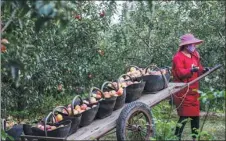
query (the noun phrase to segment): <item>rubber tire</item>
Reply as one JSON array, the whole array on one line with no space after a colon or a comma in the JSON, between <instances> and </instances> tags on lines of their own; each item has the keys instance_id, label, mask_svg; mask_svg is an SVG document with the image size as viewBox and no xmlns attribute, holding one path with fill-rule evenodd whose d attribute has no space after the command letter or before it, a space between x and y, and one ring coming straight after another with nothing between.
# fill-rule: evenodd
<instances>
[{"instance_id":1,"label":"rubber tire","mask_svg":"<svg viewBox=\"0 0 226 141\"><path fill-rule=\"evenodd\" d=\"M118 141L122 141L126 140L125 129L125 125L127 121L130 117L135 111L140 110L144 111L148 116L148 117L151 121L152 125L151 126L152 133L151 133L150 137L154 137L155 135L155 127L154 120L152 115L151 108L147 105L141 102L135 102L137 101L133 102L132 102L125 106L121 112L118 119L117 118L116 127L116 133L117 139Z\"/></svg>"}]
</instances>

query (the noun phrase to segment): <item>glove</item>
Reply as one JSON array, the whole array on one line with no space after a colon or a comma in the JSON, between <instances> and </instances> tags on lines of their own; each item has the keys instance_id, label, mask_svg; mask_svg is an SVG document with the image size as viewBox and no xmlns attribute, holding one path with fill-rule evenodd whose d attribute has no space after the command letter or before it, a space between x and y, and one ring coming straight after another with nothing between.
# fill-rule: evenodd
<instances>
[{"instance_id":1,"label":"glove","mask_svg":"<svg viewBox=\"0 0 226 141\"><path fill-rule=\"evenodd\" d=\"M211 69L209 67L205 67L203 70L203 73L205 73L209 71Z\"/></svg>"},{"instance_id":2,"label":"glove","mask_svg":"<svg viewBox=\"0 0 226 141\"><path fill-rule=\"evenodd\" d=\"M198 72L199 68L200 67L196 67L194 65L191 69L192 74L194 72Z\"/></svg>"}]
</instances>

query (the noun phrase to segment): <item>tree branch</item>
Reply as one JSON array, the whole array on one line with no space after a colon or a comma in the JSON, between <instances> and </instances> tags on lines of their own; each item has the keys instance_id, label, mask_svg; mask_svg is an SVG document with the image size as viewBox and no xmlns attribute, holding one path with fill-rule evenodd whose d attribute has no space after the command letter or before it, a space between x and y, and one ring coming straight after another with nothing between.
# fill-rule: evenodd
<instances>
[{"instance_id":1,"label":"tree branch","mask_svg":"<svg viewBox=\"0 0 226 141\"><path fill-rule=\"evenodd\" d=\"M1 33L2 31L2 35L5 30L10 24L15 16L17 9L18 8L14 9L14 10L11 15L10 19L8 21L2 29Z\"/></svg>"},{"instance_id":2,"label":"tree branch","mask_svg":"<svg viewBox=\"0 0 226 141\"><path fill-rule=\"evenodd\" d=\"M133 29L134 33L143 41L148 48L149 48L149 44L138 34L132 26L128 24L131 29Z\"/></svg>"}]
</instances>

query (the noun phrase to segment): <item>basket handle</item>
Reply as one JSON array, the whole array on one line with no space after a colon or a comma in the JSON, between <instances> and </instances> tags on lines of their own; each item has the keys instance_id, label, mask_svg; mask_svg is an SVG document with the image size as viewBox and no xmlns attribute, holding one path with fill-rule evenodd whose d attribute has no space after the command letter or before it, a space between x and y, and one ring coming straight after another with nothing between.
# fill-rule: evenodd
<instances>
[{"instance_id":1,"label":"basket handle","mask_svg":"<svg viewBox=\"0 0 226 141\"><path fill-rule=\"evenodd\" d=\"M165 74L164 76L160 68L159 67L158 68L156 64L153 64L149 65L149 66L145 68L145 73L147 73L148 68L152 67L153 68L157 68L157 70L159 70L164 80L164 88L168 87L167 78L166 80Z\"/></svg>"},{"instance_id":2,"label":"basket handle","mask_svg":"<svg viewBox=\"0 0 226 141\"><path fill-rule=\"evenodd\" d=\"M101 87L101 91L103 92L103 90L106 85L107 84L111 84L114 89L117 90L117 88L115 88L115 87L111 81L107 81L103 83ZM117 82L117 86L118 88L118 84Z\"/></svg>"},{"instance_id":3,"label":"basket handle","mask_svg":"<svg viewBox=\"0 0 226 141\"><path fill-rule=\"evenodd\" d=\"M69 117L69 112L67 108L64 106L57 106L57 107L53 109L53 113L55 116L55 112L59 109L63 109L66 110L66 111Z\"/></svg>"},{"instance_id":4,"label":"basket handle","mask_svg":"<svg viewBox=\"0 0 226 141\"><path fill-rule=\"evenodd\" d=\"M130 68L131 69L133 67L140 71L141 76L143 76L143 74L141 68L138 68L140 67L133 65L129 65L131 66L127 67L126 71L128 72Z\"/></svg>"},{"instance_id":5,"label":"basket handle","mask_svg":"<svg viewBox=\"0 0 226 141\"><path fill-rule=\"evenodd\" d=\"M83 102L82 98L78 95L77 95L73 98L71 106L71 111L74 116L74 109L73 111L75 104L75 100L79 98L80 102L80 106L81 104L82 106Z\"/></svg>"},{"instance_id":6,"label":"basket handle","mask_svg":"<svg viewBox=\"0 0 226 141\"><path fill-rule=\"evenodd\" d=\"M54 114L52 113L54 112L50 112L47 116L44 121L44 129L45 135L47 138L47 133L46 126L47 122L51 115L54 117L54 118L56 122L56 118Z\"/></svg>"},{"instance_id":7,"label":"basket handle","mask_svg":"<svg viewBox=\"0 0 226 141\"><path fill-rule=\"evenodd\" d=\"M172 68L168 66L166 67L170 75L173 73L171 72Z\"/></svg>"},{"instance_id":8,"label":"basket handle","mask_svg":"<svg viewBox=\"0 0 226 141\"><path fill-rule=\"evenodd\" d=\"M91 98L91 93L92 95L93 90L97 90L100 91L100 92L103 98L104 96L102 90L100 90L100 89L96 87L93 87L90 89L89 98Z\"/></svg>"},{"instance_id":9,"label":"basket handle","mask_svg":"<svg viewBox=\"0 0 226 141\"><path fill-rule=\"evenodd\" d=\"M129 80L133 81L133 78L130 76L126 74L121 74L123 75L120 75L117 81L118 86L117 84L117 89L118 91L119 87L120 78L124 76L128 76L129 78Z\"/></svg>"}]
</instances>

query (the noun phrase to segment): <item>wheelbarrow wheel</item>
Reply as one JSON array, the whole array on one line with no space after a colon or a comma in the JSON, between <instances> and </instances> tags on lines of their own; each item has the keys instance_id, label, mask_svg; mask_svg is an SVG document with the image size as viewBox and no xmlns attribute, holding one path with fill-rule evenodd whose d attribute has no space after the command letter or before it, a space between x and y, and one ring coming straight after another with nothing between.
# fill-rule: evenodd
<instances>
[{"instance_id":1,"label":"wheelbarrow wheel","mask_svg":"<svg viewBox=\"0 0 226 141\"><path fill-rule=\"evenodd\" d=\"M154 137L155 133L154 121L152 115L151 109L145 104L141 102L135 102L132 102L125 106L125 107L121 112L117 121L116 128L117 141L132 140L150 140L150 137Z\"/></svg>"}]
</instances>

